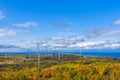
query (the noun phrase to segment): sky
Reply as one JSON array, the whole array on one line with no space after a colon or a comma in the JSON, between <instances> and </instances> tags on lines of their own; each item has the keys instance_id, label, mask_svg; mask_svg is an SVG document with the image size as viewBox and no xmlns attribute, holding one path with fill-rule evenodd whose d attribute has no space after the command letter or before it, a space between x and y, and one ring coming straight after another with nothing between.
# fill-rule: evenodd
<instances>
[{"instance_id":1,"label":"sky","mask_svg":"<svg viewBox=\"0 0 120 80\"><path fill-rule=\"evenodd\" d=\"M33 49L35 50L36 43L40 45L40 49L43 50L47 49L60 50L75 50L80 48L87 49L103 49L107 48L112 49L116 49L120 47L120 1L118 0L1 0L0 3L0 45L2 46L6 46L10 48L16 48L12 46L29 49ZM0 48L1 52L3 47Z\"/></svg>"}]
</instances>

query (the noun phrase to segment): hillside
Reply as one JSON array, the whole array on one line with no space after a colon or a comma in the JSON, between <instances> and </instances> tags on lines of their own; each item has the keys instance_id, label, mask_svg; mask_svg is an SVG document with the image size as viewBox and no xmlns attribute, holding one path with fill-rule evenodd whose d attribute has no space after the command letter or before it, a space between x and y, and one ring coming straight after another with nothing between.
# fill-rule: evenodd
<instances>
[{"instance_id":1,"label":"hillside","mask_svg":"<svg viewBox=\"0 0 120 80\"><path fill-rule=\"evenodd\" d=\"M37 63L36 56L32 57L33 60L30 61L28 60L29 58L25 56L15 56L17 60L8 64L7 62L6 64L4 59L2 56L0 62L3 61L4 63L1 63L0 66L0 80L119 80L120 78L120 59L112 58L93 57L90 57L79 59L79 56L77 55L70 55L72 56L67 55L63 55L64 58L61 59L61 61L57 61L57 55L53 55L52 57L43 55L41 57L41 62L40 66L37 66ZM8 56L10 57L5 58L10 60L8 61L10 61L11 57L13 60L13 57Z\"/></svg>"}]
</instances>

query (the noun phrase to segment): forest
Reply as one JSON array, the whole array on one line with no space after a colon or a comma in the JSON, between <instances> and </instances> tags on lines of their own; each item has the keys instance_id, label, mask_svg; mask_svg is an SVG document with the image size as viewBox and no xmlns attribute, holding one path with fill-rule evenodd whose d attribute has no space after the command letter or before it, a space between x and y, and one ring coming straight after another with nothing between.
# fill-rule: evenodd
<instances>
[{"instance_id":1,"label":"forest","mask_svg":"<svg viewBox=\"0 0 120 80\"><path fill-rule=\"evenodd\" d=\"M41 55L40 58L40 63L38 66L37 59L37 55L33 55L32 57L26 56L0 56L0 80L120 80L120 59L114 58L98 57L90 56L92 57L81 56L77 54L72 55L62 54L61 53L60 60L58 60L58 55Z\"/></svg>"}]
</instances>

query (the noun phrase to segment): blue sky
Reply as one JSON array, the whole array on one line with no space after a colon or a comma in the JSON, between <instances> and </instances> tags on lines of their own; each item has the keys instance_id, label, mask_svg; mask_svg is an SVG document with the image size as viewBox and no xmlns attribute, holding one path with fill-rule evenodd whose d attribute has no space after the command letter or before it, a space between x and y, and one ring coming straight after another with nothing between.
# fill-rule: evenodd
<instances>
[{"instance_id":1,"label":"blue sky","mask_svg":"<svg viewBox=\"0 0 120 80\"><path fill-rule=\"evenodd\" d=\"M119 43L115 43L120 41L119 33L120 35L120 1L118 0L114 1L114 0L67 0L21 0L1 0L0 3L0 40L2 45L7 44L16 45L22 47L24 46L25 48L31 46L35 46L31 43L37 41L38 41L47 49L49 45L51 48L55 48L56 46L61 48L61 45L64 49L66 48L67 50L69 46L71 50L72 49L78 47L87 47L92 45L101 44L101 40L105 43L103 48L105 47L107 42L110 41L107 45L109 44L110 47L110 42L112 42L111 46L114 45L118 48L120 47ZM72 41L69 45L68 42ZM57 39L59 41L57 41L53 39ZM99 46L95 46L95 48L97 47ZM47 41L45 42L42 41ZM67 44L65 45L66 42Z\"/></svg>"}]
</instances>

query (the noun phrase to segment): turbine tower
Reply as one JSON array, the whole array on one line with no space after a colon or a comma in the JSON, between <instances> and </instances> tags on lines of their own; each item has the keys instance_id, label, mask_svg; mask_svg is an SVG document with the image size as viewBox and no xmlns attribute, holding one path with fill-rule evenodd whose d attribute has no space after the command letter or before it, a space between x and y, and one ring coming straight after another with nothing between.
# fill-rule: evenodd
<instances>
[{"instance_id":1,"label":"turbine tower","mask_svg":"<svg viewBox=\"0 0 120 80\"><path fill-rule=\"evenodd\" d=\"M39 43L36 43L37 47L38 55L38 67L40 64L40 52Z\"/></svg>"},{"instance_id":2,"label":"turbine tower","mask_svg":"<svg viewBox=\"0 0 120 80\"><path fill-rule=\"evenodd\" d=\"M5 46L5 59L7 55L7 50Z\"/></svg>"},{"instance_id":3,"label":"turbine tower","mask_svg":"<svg viewBox=\"0 0 120 80\"><path fill-rule=\"evenodd\" d=\"M81 51L82 51L80 47L80 60L82 57Z\"/></svg>"},{"instance_id":4,"label":"turbine tower","mask_svg":"<svg viewBox=\"0 0 120 80\"><path fill-rule=\"evenodd\" d=\"M61 55L59 49L58 51L58 61L59 63L61 59Z\"/></svg>"},{"instance_id":5,"label":"turbine tower","mask_svg":"<svg viewBox=\"0 0 120 80\"><path fill-rule=\"evenodd\" d=\"M58 56L58 63L61 59L61 57L59 56L61 56L59 51Z\"/></svg>"}]
</instances>

